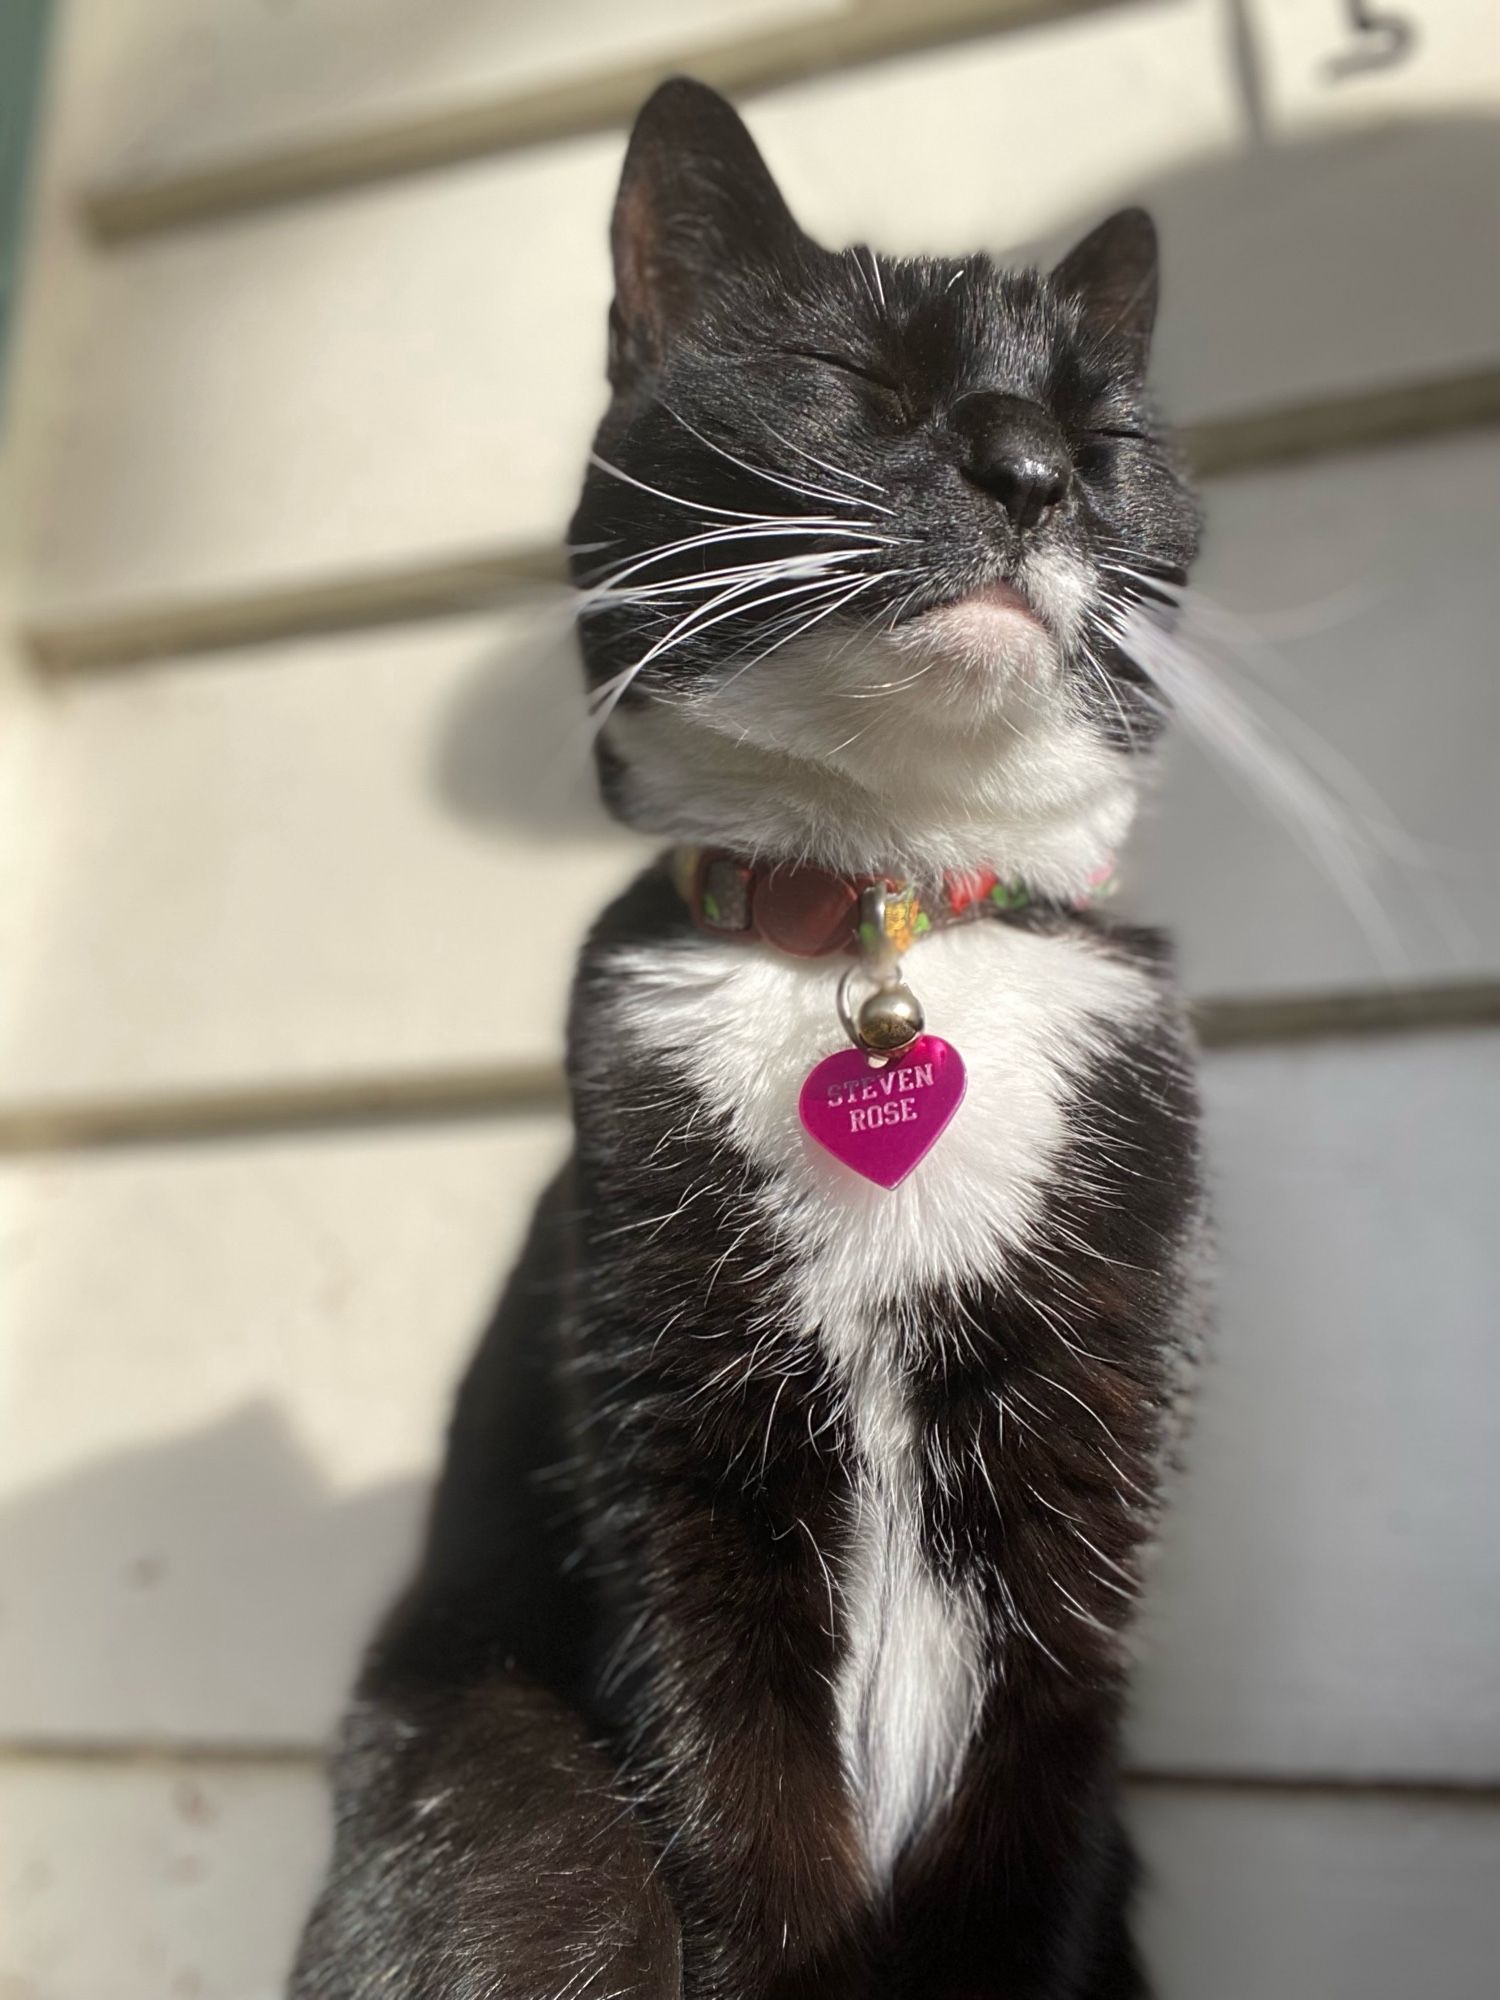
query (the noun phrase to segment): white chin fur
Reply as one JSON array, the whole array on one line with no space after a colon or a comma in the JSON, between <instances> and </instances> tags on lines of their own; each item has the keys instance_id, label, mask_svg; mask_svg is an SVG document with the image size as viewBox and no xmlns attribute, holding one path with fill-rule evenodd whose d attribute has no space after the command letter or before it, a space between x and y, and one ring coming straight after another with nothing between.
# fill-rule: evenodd
<instances>
[{"instance_id":1,"label":"white chin fur","mask_svg":"<svg viewBox=\"0 0 1500 2000\"><path fill-rule=\"evenodd\" d=\"M1001 602L969 599L912 620L895 631L818 632L692 696L651 700L615 712L607 737L627 769L621 804L629 820L649 831L858 872L877 867L918 876L983 865L1063 899L1081 894L1127 833L1136 802L1138 763L1107 746L1080 706L1053 637L1031 615Z\"/></svg>"}]
</instances>

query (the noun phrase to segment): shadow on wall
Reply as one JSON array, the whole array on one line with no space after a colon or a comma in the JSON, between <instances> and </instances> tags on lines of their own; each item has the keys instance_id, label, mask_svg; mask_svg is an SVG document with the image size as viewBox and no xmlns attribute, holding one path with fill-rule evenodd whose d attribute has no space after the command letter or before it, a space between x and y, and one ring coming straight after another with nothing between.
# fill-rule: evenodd
<instances>
[{"instance_id":1,"label":"shadow on wall","mask_svg":"<svg viewBox=\"0 0 1500 2000\"><path fill-rule=\"evenodd\" d=\"M360 1648L412 1551L426 1482L401 1480L345 1497L331 1492L278 1409L255 1403L209 1430L115 1455L12 1502L0 1519L0 1700L13 1734L110 1733L112 1715L164 1738L231 1732L263 1741L321 1736L339 1710ZM1317 389L1332 393L1416 373L1479 365L1483 328L1500 329L1500 267L1492 189L1500 183L1500 126L1461 121L1403 126L1187 167L1155 184L1118 191L1150 202L1162 223L1168 268L1159 378L1170 406L1189 414L1257 407L1317 356ZM518 826L553 843L595 841L601 825L582 739L578 672L563 593L519 613L536 628L522 669L508 652L479 668L442 724L432 778L448 811L481 832L511 838ZM1229 1422L1246 1454L1259 1448L1248 1433L1279 1418L1240 1407ZM1056 232L1059 243L1097 219L1092 212ZM1443 657L1426 660L1430 702ZM1386 495L1395 528L1404 496Z\"/></svg>"},{"instance_id":2,"label":"shadow on wall","mask_svg":"<svg viewBox=\"0 0 1500 2000\"><path fill-rule=\"evenodd\" d=\"M0 1515L0 1708L5 1733L13 1739L216 1741L313 1745L327 1736L344 1704L361 1650L414 1555L426 1504L425 1481L397 1480L344 1496L332 1492L282 1414L268 1402L254 1402L208 1429L110 1456L11 1502Z\"/></svg>"},{"instance_id":3,"label":"shadow on wall","mask_svg":"<svg viewBox=\"0 0 1500 2000\"><path fill-rule=\"evenodd\" d=\"M1083 214L1060 220L1044 245L1022 249L1017 258L1049 260L1118 203L1141 199L1157 216L1164 244L1164 306L1156 346L1155 379L1168 412L1182 422L1233 416L1287 403L1314 400L1494 365L1500 342L1500 125L1489 119L1404 122L1193 161L1154 181L1124 185ZM511 647L478 670L445 719L433 779L446 808L463 821L511 838L518 830L553 841L596 841L603 823L594 795L579 672L563 589L519 609L521 665ZM890 251L973 249L947 240L936 202L930 240L893 244L881 234L877 191L850 185L840 206L850 240L862 236ZM1005 177L997 135L994 242L1005 242ZM1400 562L1401 494L1389 494L1392 558ZM601 255L608 217L599 215L597 236L576 246L580 257ZM1382 591L1399 594L1400 574L1381 577ZM1210 493L1208 563L1216 561ZM589 440L576 440L580 468Z\"/></svg>"},{"instance_id":4,"label":"shadow on wall","mask_svg":"<svg viewBox=\"0 0 1500 2000\"><path fill-rule=\"evenodd\" d=\"M14 1499L0 1513L0 1718L11 1741L258 1745L312 1750L328 1742L346 1705L361 1653L414 1561L432 1483L427 1476L388 1482L345 1496L332 1492L281 1411L258 1400L204 1430L99 1458L70 1475ZM1278 1584L1264 1572L1256 1526L1212 1510L1217 1556L1240 1576L1227 1657L1219 1662L1211 1710L1234 1704L1225 1675L1254 1683L1261 1668L1250 1634L1276 1652ZM1149 1709L1159 1680L1174 1701L1192 1689L1193 1630L1169 1618L1170 1653L1154 1659L1146 1690ZM1174 1542L1193 1525L1189 1492L1174 1524ZM1265 1411L1240 1403L1255 1429L1275 1430ZM1234 1455L1256 1461L1263 1449L1239 1438ZM1196 1553L1191 1541L1168 1565L1168 1577ZM1202 1577L1190 1596L1202 1609Z\"/></svg>"},{"instance_id":5,"label":"shadow on wall","mask_svg":"<svg viewBox=\"0 0 1500 2000\"><path fill-rule=\"evenodd\" d=\"M1493 1587L1492 1469L1500 1452L1494 1347L1495 1285L1487 1233L1496 1199L1492 1135L1500 1121L1500 1071L1490 1037L1435 1036L1218 1055L1206 1071L1207 1134L1217 1182L1223 1309L1146 1619L1149 1661L1137 1684L1134 1754L1143 1768L1468 1776L1494 1763L1500 1601ZM98 1458L0 1508L0 1732L14 1738L319 1744L342 1709L362 1646L410 1565L430 1479L426 1472L342 1494L332 1490L283 1410L258 1400L199 1430Z\"/></svg>"},{"instance_id":6,"label":"shadow on wall","mask_svg":"<svg viewBox=\"0 0 1500 2000\"><path fill-rule=\"evenodd\" d=\"M561 586L549 591L540 587L508 612L505 643L489 649L439 724L435 777L438 794L446 809L464 824L500 838L595 845L613 826L597 797L591 749L593 726L588 716L574 630L571 592Z\"/></svg>"}]
</instances>

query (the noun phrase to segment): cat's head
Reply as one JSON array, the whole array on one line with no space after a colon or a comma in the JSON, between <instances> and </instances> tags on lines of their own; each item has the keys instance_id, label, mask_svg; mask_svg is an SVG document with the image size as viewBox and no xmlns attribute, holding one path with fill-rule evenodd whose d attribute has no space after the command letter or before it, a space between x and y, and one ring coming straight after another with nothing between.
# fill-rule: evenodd
<instances>
[{"instance_id":1,"label":"cat's head","mask_svg":"<svg viewBox=\"0 0 1500 2000\"><path fill-rule=\"evenodd\" d=\"M991 866L1053 894L1074 894L1122 837L1133 809L1141 752L1158 730L1159 701L1114 643L1121 609L1158 578L1179 579L1197 547L1197 509L1146 395L1144 378L1157 294L1155 229L1143 211L1127 210L1102 223L1050 272L999 270L989 257L892 259L865 248L825 251L798 228L738 115L707 87L682 79L661 87L638 116L612 220L616 294L610 317L611 405L600 428L570 537L605 795L619 816L654 831L849 869Z\"/></svg>"}]
</instances>

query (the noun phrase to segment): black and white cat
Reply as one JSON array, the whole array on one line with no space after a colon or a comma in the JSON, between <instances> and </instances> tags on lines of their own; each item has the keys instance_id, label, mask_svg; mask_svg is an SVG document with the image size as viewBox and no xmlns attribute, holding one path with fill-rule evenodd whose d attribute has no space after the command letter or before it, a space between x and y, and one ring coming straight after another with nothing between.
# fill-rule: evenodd
<instances>
[{"instance_id":1,"label":"black and white cat","mask_svg":"<svg viewBox=\"0 0 1500 2000\"><path fill-rule=\"evenodd\" d=\"M610 402L574 521L574 568L605 795L620 817L681 843L604 914L583 951L569 1033L576 1141L462 1391L421 1570L373 1647L337 1766L337 1854L292 1981L299 2000L657 2000L1118 2000L1147 1991L1126 1926L1132 1862L1117 1816L1117 1749L1130 1621L1199 1330L1200 1219L1191 1061L1162 943L1087 906L1129 827L1161 704L1119 643L1130 604L1181 577L1196 548L1197 512L1142 386L1156 295L1155 233L1138 210L1108 220L1050 273L818 248L796 226L737 115L707 88L679 80L654 95L635 126L615 213ZM930 1022L967 1064L968 1096L929 1154L891 1190L815 1146L796 1115L803 1078L844 1039L834 1004L857 917L814 937L805 913L878 884L937 913L901 962Z\"/></svg>"}]
</instances>

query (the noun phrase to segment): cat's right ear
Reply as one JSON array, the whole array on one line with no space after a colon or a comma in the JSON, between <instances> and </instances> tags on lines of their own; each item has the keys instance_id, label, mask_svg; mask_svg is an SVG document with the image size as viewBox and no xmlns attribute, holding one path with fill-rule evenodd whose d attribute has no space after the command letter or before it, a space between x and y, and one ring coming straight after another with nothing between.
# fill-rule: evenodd
<instances>
[{"instance_id":1,"label":"cat's right ear","mask_svg":"<svg viewBox=\"0 0 1500 2000\"><path fill-rule=\"evenodd\" d=\"M1144 375L1158 303L1158 237L1152 218L1144 209L1133 207L1119 211L1100 224L1064 257L1052 274L1055 287L1080 299L1086 317L1103 331L1124 342L1136 371Z\"/></svg>"},{"instance_id":2,"label":"cat's right ear","mask_svg":"<svg viewBox=\"0 0 1500 2000\"><path fill-rule=\"evenodd\" d=\"M802 237L744 123L725 99L707 86L686 77L662 83L637 114L611 222L616 295L610 313L610 377L617 387L661 360L677 333L689 324L719 277L754 260L769 261Z\"/></svg>"}]
</instances>

